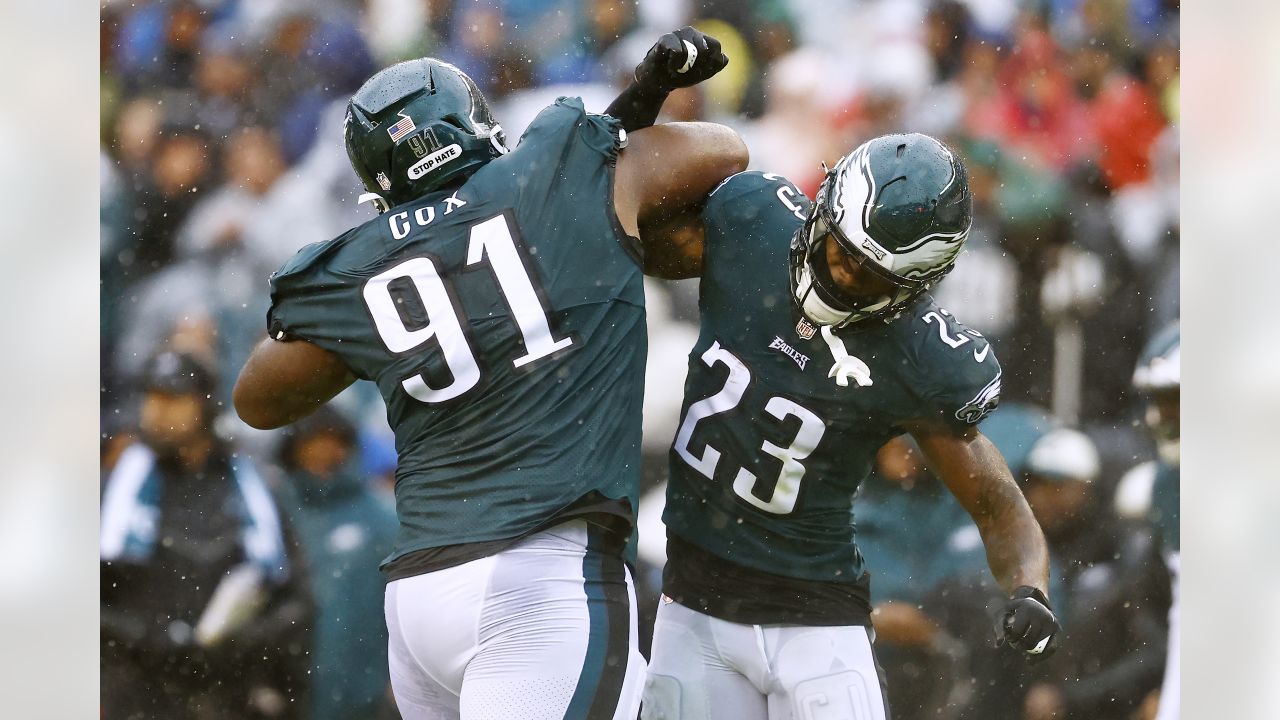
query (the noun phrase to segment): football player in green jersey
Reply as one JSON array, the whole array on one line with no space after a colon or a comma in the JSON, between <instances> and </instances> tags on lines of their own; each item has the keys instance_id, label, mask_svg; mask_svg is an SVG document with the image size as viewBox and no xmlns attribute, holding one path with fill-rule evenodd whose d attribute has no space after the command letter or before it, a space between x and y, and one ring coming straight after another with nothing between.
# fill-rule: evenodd
<instances>
[{"instance_id":1,"label":"football player in green jersey","mask_svg":"<svg viewBox=\"0 0 1280 720\"><path fill-rule=\"evenodd\" d=\"M1133 384L1146 398L1146 423L1157 448L1157 460L1132 468L1121 481L1121 487L1143 485L1150 488L1151 502L1148 517L1161 538L1164 558L1169 568L1172 586L1172 604L1168 615L1169 628L1165 673L1160 693L1156 720L1176 720L1180 714L1180 467L1180 326L1176 321L1155 335L1144 349L1133 377Z\"/></svg>"},{"instance_id":2,"label":"football player in green jersey","mask_svg":"<svg viewBox=\"0 0 1280 720\"><path fill-rule=\"evenodd\" d=\"M344 135L352 164L383 214L333 240L307 246L272 276L268 332L241 372L233 397L239 416L256 428L280 427L313 411L358 378L378 383L399 450L395 492L400 529L395 549L384 563L391 677L399 710L405 718L635 718L645 666L639 654L633 585L624 560L633 525L640 463L640 416L646 348L639 223L701 200L719 181L746 166L746 148L728 128L705 123L666 125L628 135L620 119L586 112L579 98L562 98L535 119L515 149L509 150L485 100L471 79L451 65L428 58L397 64L369 78L349 102ZM650 52L647 99L715 74L726 60L695 34L696 45L669 44Z\"/></svg>"},{"instance_id":3,"label":"football player in green jersey","mask_svg":"<svg viewBox=\"0 0 1280 720\"><path fill-rule=\"evenodd\" d=\"M987 340L934 303L927 291L951 269L970 229L971 203L964 166L945 145L927 135L903 134L877 137L858 147L829 171L814 203L780 176L748 171L731 177L711 193L698 215L689 214L665 229L663 272L673 276L700 275L700 336L691 353L681 423L673 442L664 520L668 533L663 602L658 611L643 716L647 718L770 720L823 716L883 720L888 714L872 646L868 572L857 547L851 502L882 444L899 433L911 433L938 475L975 521L982 534L991 571L1010 596L998 621L999 638L1035 661L1053 652L1059 627L1046 595L1048 557L1044 538L1001 455L975 427L998 403L1001 372Z\"/></svg>"}]
</instances>

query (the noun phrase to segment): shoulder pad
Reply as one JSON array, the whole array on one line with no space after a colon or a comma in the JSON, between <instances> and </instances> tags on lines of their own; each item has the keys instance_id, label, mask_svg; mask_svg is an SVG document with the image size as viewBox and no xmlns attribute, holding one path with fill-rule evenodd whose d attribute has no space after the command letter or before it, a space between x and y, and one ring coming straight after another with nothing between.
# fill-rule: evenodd
<instances>
[{"instance_id":1,"label":"shoulder pad","mask_svg":"<svg viewBox=\"0 0 1280 720\"><path fill-rule=\"evenodd\" d=\"M801 221L805 219L810 203L809 199L793 184L783 176L757 171L746 171L729 176L724 180L709 194L704 213L704 219L713 221L717 215L732 215L736 209L746 206L757 207L754 203L764 201L777 203Z\"/></svg>"},{"instance_id":2,"label":"shoulder pad","mask_svg":"<svg viewBox=\"0 0 1280 720\"><path fill-rule=\"evenodd\" d=\"M1001 389L1001 368L987 339L980 333L959 322L950 313L929 300L914 305L896 321L912 361L915 390L924 402L924 410L927 417L938 417L951 424L976 425L998 406Z\"/></svg>"},{"instance_id":3,"label":"shoulder pad","mask_svg":"<svg viewBox=\"0 0 1280 720\"><path fill-rule=\"evenodd\" d=\"M273 292L293 286L300 279L308 275L311 270L321 263L355 233L369 223L366 223L330 240L311 243L302 247L268 278ZM375 218L370 223L379 219Z\"/></svg>"},{"instance_id":4,"label":"shoulder pad","mask_svg":"<svg viewBox=\"0 0 1280 720\"><path fill-rule=\"evenodd\" d=\"M558 139L562 142L576 133L594 148L603 152L616 151L625 145L625 133L621 131L621 123L610 116L587 112L580 97L559 97L553 104L543 109L529 125L520 139L520 147L528 141L553 142Z\"/></svg>"}]
</instances>

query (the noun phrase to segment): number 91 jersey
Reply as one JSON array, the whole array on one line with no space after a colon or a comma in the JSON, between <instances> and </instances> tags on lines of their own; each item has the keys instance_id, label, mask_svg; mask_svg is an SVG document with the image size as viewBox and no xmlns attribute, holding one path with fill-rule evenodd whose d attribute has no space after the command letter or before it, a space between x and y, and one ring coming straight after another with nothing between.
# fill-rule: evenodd
<instances>
[{"instance_id":1,"label":"number 91 jersey","mask_svg":"<svg viewBox=\"0 0 1280 720\"><path fill-rule=\"evenodd\" d=\"M300 337L338 355L357 377L377 382L397 446L396 497L401 530L390 562L413 551L500 541L525 535L587 499L630 521L638 485L640 413L646 351L642 278L635 249L614 215L611 199L612 168L624 138L615 119L586 113L578 98L561 99L538 115L516 149L485 164L461 185L405 203L329 242L307 246L273 276L268 330L276 338ZM424 163L441 154L425 146Z\"/></svg>"},{"instance_id":2,"label":"number 91 jersey","mask_svg":"<svg viewBox=\"0 0 1280 720\"><path fill-rule=\"evenodd\" d=\"M700 336L690 356L681 421L670 454L670 476L664 520L676 546L687 546L754 571L810 582L863 583L863 560L857 548L852 513L852 497L872 467L877 450L910 420L937 420L959 428L978 423L999 401L1000 368L984 337L962 325L925 295L891 323L880 322L826 336L826 331L799 336L791 297L788 258L791 238L802 223L810 202L794 186L779 176L750 172L729 177L709 198L702 217L705 229L704 270L700 288ZM831 375L839 355L847 355L840 365L856 364L871 384L849 381L842 387Z\"/></svg>"}]
</instances>

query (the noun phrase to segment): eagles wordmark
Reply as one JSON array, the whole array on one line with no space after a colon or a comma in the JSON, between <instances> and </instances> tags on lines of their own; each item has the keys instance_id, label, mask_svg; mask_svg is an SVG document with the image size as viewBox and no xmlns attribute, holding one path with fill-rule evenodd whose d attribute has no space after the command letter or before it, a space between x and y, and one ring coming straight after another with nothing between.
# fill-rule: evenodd
<instances>
[{"instance_id":1,"label":"eagles wordmark","mask_svg":"<svg viewBox=\"0 0 1280 720\"><path fill-rule=\"evenodd\" d=\"M774 340L769 344L769 349L777 349L795 361L799 368L803 371L806 367L809 357L801 353L795 348L787 343L779 336L775 336Z\"/></svg>"}]
</instances>

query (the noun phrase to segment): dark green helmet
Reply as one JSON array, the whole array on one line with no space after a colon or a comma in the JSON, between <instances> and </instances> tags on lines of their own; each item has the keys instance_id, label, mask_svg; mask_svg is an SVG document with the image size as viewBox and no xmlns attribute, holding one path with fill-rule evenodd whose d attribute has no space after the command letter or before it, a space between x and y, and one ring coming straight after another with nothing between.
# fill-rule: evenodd
<instances>
[{"instance_id":1,"label":"dark green helmet","mask_svg":"<svg viewBox=\"0 0 1280 720\"><path fill-rule=\"evenodd\" d=\"M360 87L348 104L344 128L345 142L350 161L366 188L383 200L380 210L410 201L467 175L494 158L507 152L504 136L478 86L458 68L433 58L423 58L396 64L375 74Z\"/></svg>"},{"instance_id":2,"label":"dark green helmet","mask_svg":"<svg viewBox=\"0 0 1280 720\"><path fill-rule=\"evenodd\" d=\"M964 166L947 147L934 138L920 134L894 134L875 138L859 146L827 172L806 222L792 241L791 267L795 300L806 320L819 325L843 326L871 319L892 319L951 270L967 236L972 222L972 202ZM872 289L852 290L833 279L830 256L849 261L871 278ZM836 244L828 255L828 243Z\"/></svg>"}]
</instances>

